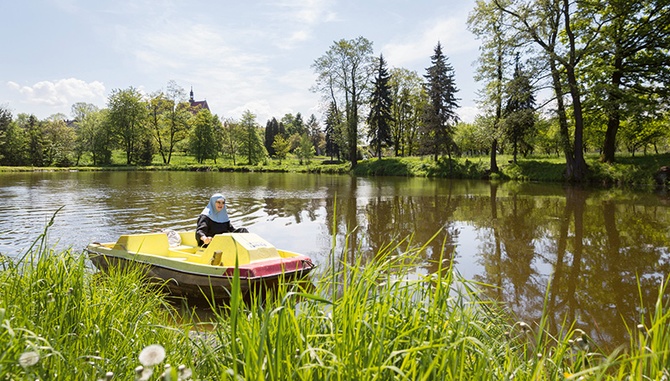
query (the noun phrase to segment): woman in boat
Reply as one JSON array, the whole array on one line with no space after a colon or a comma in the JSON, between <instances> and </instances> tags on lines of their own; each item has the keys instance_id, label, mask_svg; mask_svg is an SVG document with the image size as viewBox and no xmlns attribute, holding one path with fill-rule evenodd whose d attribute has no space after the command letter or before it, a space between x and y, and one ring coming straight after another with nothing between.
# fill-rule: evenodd
<instances>
[{"instance_id":1,"label":"woman in boat","mask_svg":"<svg viewBox=\"0 0 670 381\"><path fill-rule=\"evenodd\" d=\"M201 213L198 218L196 232L196 238L199 246L207 246L211 241L214 235L218 234L231 232L242 233L249 232L244 228L235 229L232 225L228 216L225 202L225 198L222 194L218 193L212 196L208 204Z\"/></svg>"}]
</instances>

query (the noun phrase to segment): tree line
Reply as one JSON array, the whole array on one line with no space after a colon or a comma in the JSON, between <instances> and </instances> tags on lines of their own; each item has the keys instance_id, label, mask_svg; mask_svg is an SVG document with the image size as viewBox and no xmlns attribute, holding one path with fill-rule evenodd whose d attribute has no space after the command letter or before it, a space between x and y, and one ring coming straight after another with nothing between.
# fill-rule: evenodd
<instances>
[{"instance_id":1,"label":"tree line","mask_svg":"<svg viewBox=\"0 0 670 381\"><path fill-rule=\"evenodd\" d=\"M146 96L133 87L112 90L105 108L101 109L92 104L77 103L72 106L72 120L62 114L53 115L44 120L39 120L33 115L19 114L14 119L8 107L0 107L0 166L79 166L85 156L87 162L95 166L111 166L113 149L125 153L125 165L150 165L155 155L159 155L164 165L170 164L174 154L178 152L193 156L198 163L225 157L232 160L234 164L243 163L254 165L264 160L270 155L282 159L291 152L301 160L309 160L321 150L325 143L318 121L313 114L305 124L300 114L286 114L279 122L273 117L265 130L257 123L255 115L247 109L239 120L225 119L211 113L209 109L193 105L187 100L185 90L173 81L169 81L165 91L161 90Z\"/></svg>"},{"instance_id":2,"label":"tree line","mask_svg":"<svg viewBox=\"0 0 670 381\"><path fill-rule=\"evenodd\" d=\"M270 157L281 161L291 154L306 162L316 155L330 156L332 161L348 160L354 168L358 160L371 157L427 155L438 161L462 155L489 155L491 172L498 172L497 154L511 153L513 157L536 154L565 156L567 181L583 181L588 175L585 152L598 152L603 162L615 162L615 153L624 150L630 153L667 150L669 145L670 45L670 0L614 1L599 2L556 0L479 0L469 16L468 27L482 41L475 79L483 84L478 101L481 112L472 123L462 123L457 112L460 106L455 72L438 40L424 74L402 68L390 67L383 55L374 55L372 42L363 37L335 41L324 54L311 64L318 79L311 90L322 95L324 113L321 122L312 114L305 123L300 113L271 118L262 129L251 111L246 111L240 120L224 119L204 109L194 111L186 99L184 90L171 80L166 89L144 98L135 88L113 90L105 110L85 103L72 106L73 120L69 122L60 114L39 122L33 115L19 114L15 120L7 109L0 107L0 165L77 165L84 154L89 154L95 165L110 165L112 148L125 151L127 165L147 164L157 152L168 165L175 150L193 155L198 162L224 157L254 165Z\"/></svg>"}]
</instances>

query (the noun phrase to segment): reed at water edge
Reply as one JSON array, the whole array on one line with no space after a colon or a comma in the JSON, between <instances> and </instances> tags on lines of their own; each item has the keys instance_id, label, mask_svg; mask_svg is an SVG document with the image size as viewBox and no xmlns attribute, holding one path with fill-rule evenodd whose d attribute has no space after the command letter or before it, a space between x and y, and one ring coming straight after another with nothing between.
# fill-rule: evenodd
<instances>
[{"instance_id":1,"label":"reed at water edge","mask_svg":"<svg viewBox=\"0 0 670 381\"><path fill-rule=\"evenodd\" d=\"M104 275L93 270L85 255L68 250L54 253L43 242L17 261L2 256L0 276L0 379L25 380L433 380L558 380L565 379L606 380L664 380L670 377L670 316L666 290L667 281L662 284L656 306L639 306L649 312L641 318L641 325L630 329L631 341L612 353L602 353L583 332L566 327L560 334L549 335L542 321L535 323L517 322L500 307L479 297L476 286L458 278L447 264L434 274L424 275L415 272L425 248L415 248L406 240L382 249L373 264L333 262L332 268L323 269L310 287L285 282L272 293L242 299L237 282L228 304L214 306L213 322L200 323L195 314L182 313L158 290L144 283L140 271L113 271Z\"/></svg>"}]
</instances>

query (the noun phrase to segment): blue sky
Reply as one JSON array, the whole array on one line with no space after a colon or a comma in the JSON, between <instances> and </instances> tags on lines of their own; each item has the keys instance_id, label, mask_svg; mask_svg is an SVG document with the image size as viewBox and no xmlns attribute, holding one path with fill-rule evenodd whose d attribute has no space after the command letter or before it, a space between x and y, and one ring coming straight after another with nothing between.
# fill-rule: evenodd
<instances>
[{"instance_id":1,"label":"blue sky","mask_svg":"<svg viewBox=\"0 0 670 381\"><path fill-rule=\"evenodd\" d=\"M3 53L0 62L0 104L14 113L31 113L42 119L56 113L71 115L71 105L77 102L91 103L103 108L112 90L134 87L147 94L166 88L168 81L173 80L188 92L193 87L196 100L206 99L213 113L225 118L239 118L246 109L253 112L263 127L269 118L300 112L305 120L313 113L322 120L321 95L310 91L316 77L311 65L330 48L334 41L362 36L372 41L375 55L383 54L390 67L405 67L423 76L438 40L454 70L461 108L457 111L461 119L470 123L476 114L476 91L480 86L473 78L479 43L467 29L466 19L474 4L474 0L360 0L337 1L323 0L237 1L109 0L24 0L0 2Z\"/></svg>"}]
</instances>

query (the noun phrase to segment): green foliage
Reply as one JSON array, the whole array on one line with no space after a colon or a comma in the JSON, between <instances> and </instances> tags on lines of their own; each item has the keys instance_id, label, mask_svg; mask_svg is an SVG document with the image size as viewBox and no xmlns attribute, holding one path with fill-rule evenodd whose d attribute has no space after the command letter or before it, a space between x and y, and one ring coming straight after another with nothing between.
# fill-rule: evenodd
<instances>
[{"instance_id":1,"label":"green foliage","mask_svg":"<svg viewBox=\"0 0 670 381\"><path fill-rule=\"evenodd\" d=\"M132 87L124 90L118 89L114 89L108 100L108 122L107 126L111 129L112 135L119 140L126 153L126 165L132 165L137 157L139 148L146 133L146 121L147 109L140 92Z\"/></svg>"},{"instance_id":2,"label":"green foliage","mask_svg":"<svg viewBox=\"0 0 670 381\"><path fill-rule=\"evenodd\" d=\"M315 60L312 66L318 76L316 90L324 94L329 99L335 99L343 105L343 122L345 127L342 136L346 138L346 146L342 144L339 148L346 153L354 168L358 159L357 150L359 139L358 125L359 121L359 112L364 103L363 95L366 93L373 70L372 42L360 35L357 39L348 40L342 39L333 43L327 52L322 56Z\"/></svg>"},{"instance_id":3,"label":"green foliage","mask_svg":"<svg viewBox=\"0 0 670 381\"><path fill-rule=\"evenodd\" d=\"M197 162L202 163L208 159L216 159L221 146L221 136L216 134L216 130L218 119L206 109L201 109L196 115L193 122L193 127L189 142L190 153L194 155Z\"/></svg>"},{"instance_id":4,"label":"green foliage","mask_svg":"<svg viewBox=\"0 0 670 381\"><path fill-rule=\"evenodd\" d=\"M435 160L446 151L450 160L454 148L454 126L458 120L456 112L458 104L457 92L454 69L448 62L447 57L443 54L441 43L438 42L431 57L431 66L426 69L427 84L426 84L429 103L424 115L424 128L419 137L425 150L424 153L434 155Z\"/></svg>"},{"instance_id":5,"label":"green foliage","mask_svg":"<svg viewBox=\"0 0 670 381\"><path fill-rule=\"evenodd\" d=\"M370 112L367 119L368 125L368 138L370 146L374 148L375 156L381 159L382 155L382 147L393 144L391 132L391 122L393 118L391 112L392 105L389 82L390 78L383 55L380 55L376 77L373 83L373 89L370 98Z\"/></svg>"},{"instance_id":6,"label":"green foliage","mask_svg":"<svg viewBox=\"0 0 670 381\"><path fill-rule=\"evenodd\" d=\"M273 151L275 152L274 157L278 159L280 163L286 158L289 152L290 147L290 143L280 135L276 135L273 142L272 147Z\"/></svg>"},{"instance_id":7,"label":"green foliage","mask_svg":"<svg viewBox=\"0 0 670 381\"><path fill-rule=\"evenodd\" d=\"M315 155L315 149L313 145L311 140L307 134L305 134L300 137L299 145L294 153L299 160L302 165L305 161L308 165L311 161L311 160Z\"/></svg>"},{"instance_id":8,"label":"green foliage","mask_svg":"<svg viewBox=\"0 0 670 381\"><path fill-rule=\"evenodd\" d=\"M239 137L241 154L246 155L248 165L255 165L263 161L267 157L267 153L260 135L260 129L256 122L256 116L247 109L243 114L240 124L241 130L240 129L241 136Z\"/></svg>"}]
</instances>

